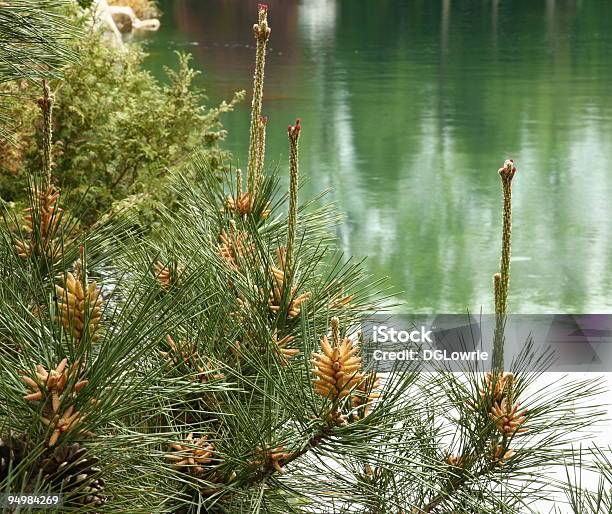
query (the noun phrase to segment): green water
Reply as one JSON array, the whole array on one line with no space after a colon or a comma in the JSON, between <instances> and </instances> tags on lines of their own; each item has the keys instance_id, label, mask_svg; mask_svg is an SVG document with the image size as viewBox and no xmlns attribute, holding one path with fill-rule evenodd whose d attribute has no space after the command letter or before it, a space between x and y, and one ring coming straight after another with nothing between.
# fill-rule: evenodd
<instances>
[{"instance_id":1,"label":"green water","mask_svg":"<svg viewBox=\"0 0 612 514\"><path fill-rule=\"evenodd\" d=\"M344 251L356 257L367 257L366 268L378 277L386 276L409 311L492 311L491 276L498 268L500 229L500 184L496 171L507 157L515 158L519 171L514 181L514 229L510 308L515 312L612 312L612 3L608 0L402 0L301 0L270 1L271 46L268 61L264 111L268 116L269 159L286 166L286 125L297 117L302 118L301 165L310 182L304 195L332 187L331 197L348 218L338 231ZM251 30L257 2L218 0L162 0L162 30L147 38L151 67L157 74L176 49L192 51L212 101L230 97L233 90L250 88L254 50ZM248 131L247 103L223 120L229 132L227 144L243 167Z\"/></svg>"}]
</instances>

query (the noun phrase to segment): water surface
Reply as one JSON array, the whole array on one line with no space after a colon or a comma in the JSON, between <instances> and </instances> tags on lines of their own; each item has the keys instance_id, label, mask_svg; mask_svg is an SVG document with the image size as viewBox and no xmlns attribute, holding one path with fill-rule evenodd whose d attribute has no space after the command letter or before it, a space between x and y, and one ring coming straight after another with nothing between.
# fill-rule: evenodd
<instances>
[{"instance_id":1,"label":"water surface","mask_svg":"<svg viewBox=\"0 0 612 514\"><path fill-rule=\"evenodd\" d=\"M520 171L514 181L514 233L510 309L515 312L612 312L612 29L612 3L607 0L510 0L369 0L270 0L271 37L263 112L268 115L268 160L287 166L286 126L297 117L302 118L301 165L309 180L305 196L332 187L331 197L348 218L337 231L346 254L367 259L366 266L375 276L387 276L408 311L492 311L491 276L498 268L501 218L498 168L508 156L514 158ZM254 49L251 28L257 3L234 0L162 0L162 30L147 38L150 68L160 74L162 65L172 63L174 50L192 51L212 102L231 97L233 90L251 88ZM247 152L249 100L223 120L229 132L227 146L243 168Z\"/></svg>"}]
</instances>

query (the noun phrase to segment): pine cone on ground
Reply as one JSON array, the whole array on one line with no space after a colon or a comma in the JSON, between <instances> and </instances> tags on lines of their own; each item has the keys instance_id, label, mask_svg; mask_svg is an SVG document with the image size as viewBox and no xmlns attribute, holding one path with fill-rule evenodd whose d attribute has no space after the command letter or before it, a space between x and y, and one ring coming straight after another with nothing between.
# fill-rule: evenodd
<instances>
[{"instance_id":1,"label":"pine cone on ground","mask_svg":"<svg viewBox=\"0 0 612 514\"><path fill-rule=\"evenodd\" d=\"M43 478L56 489L73 498L77 503L98 506L103 505L106 501L103 491L105 484L104 480L97 476L101 470L95 466L100 461L95 457L88 457L86 448L82 447L77 443L56 448L41 464Z\"/></svg>"}]
</instances>

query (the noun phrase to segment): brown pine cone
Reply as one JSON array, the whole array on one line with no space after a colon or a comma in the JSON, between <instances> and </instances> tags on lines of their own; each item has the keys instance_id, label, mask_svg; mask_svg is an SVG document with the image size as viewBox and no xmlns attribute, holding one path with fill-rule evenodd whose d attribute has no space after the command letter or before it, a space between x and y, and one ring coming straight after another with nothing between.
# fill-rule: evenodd
<instances>
[{"instance_id":1,"label":"brown pine cone","mask_svg":"<svg viewBox=\"0 0 612 514\"><path fill-rule=\"evenodd\" d=\"M101 470L95 466L100 460L94 456L88 457L86 448L82 447L76 442L70 445L57 447L41 464L43 478L55 488L61 490L77 503L91 505L101 505L105 503L105 497L102 493L106 482L98 476Z\"/></svg>"}]
</instances>

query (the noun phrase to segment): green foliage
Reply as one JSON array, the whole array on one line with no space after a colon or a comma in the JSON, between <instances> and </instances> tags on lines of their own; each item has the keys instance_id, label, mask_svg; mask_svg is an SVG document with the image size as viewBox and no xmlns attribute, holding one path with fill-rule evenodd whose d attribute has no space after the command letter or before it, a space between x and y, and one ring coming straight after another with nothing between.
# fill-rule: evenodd
<instances>
[{"instance_id":1,"label":"green foliage","mask_svg":"<svg viewBox=\"0 0 612 514\"><path fill-rule=\"evenodd\" d=\"M178 54L177 69L167 69L168 84L162 84L141 66L146 55L135 45L119 48L110 45L101 33L92 31L78 42L75 49L80 56L80 61L65 68L63 81L57 84L54 114L55 122L55 165L53 173L61 187L66 187L76 194L88 192L81 221L90 225L116 201L134 194L145 194L145 199L139 203L145 223L151 221L156 202L168 203L170 199L164 192L163 181L168 167L179 162L194 150L206 150L205 155L212 169L219 169L226 155L216 145L225 135L220 123L220 115L229 111L243 97L240 92L229 102L210 109L204 106L206 96L195 84L198 73L190 67L188 55ZM34 104L24 104L23 98L37 93L29 87L11 84L12 91L20 88L21 98L12 102L11 117L20 121L19 147L8 148L0 163L0 197L7 201L23 201L27 177L26 171L38 166L35 137L28 127L36 108Z\"/></svg>"},{"instance_id":2,"label":"green foliage","mask_svg":"<svg viewBox=\"0 0 612 514\"><path fill-rule=\"evenodd\" d=\"M18 79L34 79L48 77L62 65L75 59L75 55L68 43L75 34L74 24L62 16L61 8L68 3L64 0L60 2L44 0L18 0L3 3L0 9L0 82Z\"/></svg>"},{"instance_id":3,"label":"green foliage","mask_svg":"<svg viewBox=\"0 0 612 514\"><path fill-rule=\"evenodd\" d=\"M160 237L142 237L127 212L106 215L84 232L62 209L64 198L36 174L29 182L30 220L7 220L0 228L0 493L64 491L67 512L183 513L388 513L525 513L552 487L545 472L576 454L571 446L603 413L593 400L602 391L598 381L563 382L541 387L530 370L544 368L550 356L534 357L529 342L508 373L483 375L482 369L470 368L463 373L421 373L412 365L378 378L359 361L359 324L365 314L378 310L386 299L358 264L342 257L331 238L339 218L330 206L311 201L298 207L298 141L301 124L290 127L291 178L289 194L279 191L277 174L267 173L253 190L242 191L241 174L221 173L205 148L167 177L167 188L177 204L160 206ZM184 57L179 71L170 74L172 85L157 91L182 100L193 75ZM195 104L176 100L169 121L180 131ZM65 150L62 157L76 168L96 169L95 159ZM101 117L109 122L115 113L100 94ZM255 144L263 167L264 144L261 131ZM597 507L608 497L603 488L591 499ZM96 141L83 140L80 146L103 152ZM132 149L145 145L134 132L131 137ZM117 167L124 166L111 151L104 154ZM600 471L610 470L608 457L599 460ZM71 479L70 463L79 469L78 480ZM587 504L570 496L575 509ZM266 9L261 7L260 23L265 22ZM74 454L91 460L74 462ZM71 96L89 92L84 86ZM85 117L79 126L89 131Z\"/></svg>"},{"instance_id":4,"label":"green foliage","mask_svg":"<svg viewBox=\"0 0 612 514\"><path fill-rule=\"evenodd\" d=\"M566 470L567 481L563 485L567 499L568 509L574 514L595 514L612 512L612 446L606 449L594 447L587 450L580 448L569 460ZM562 509L555 509L555 514L562 514Z\"/></svg>"},{"instance_id":5,"label":"green foliage","mask_svg":"<svg viewBox=\"0 0 612 514\"><path fill-rule=\"evenodd\" d=\"M74 23L62 16L63 9L68 3L64 0L57 2L42 0L17 0L19 1L3 2L0 9L0 84L16 80L28 80L32 81L59 75L59 68L67 63L76 61L76 55L71 47L70 42L76 35ZM12 116L4 95L0 95L0 152L4 153L8 144L16 144L18 140L12 137L17 120Z\"/></svg>"},{"instance_id":6,"label":"green foliage","mask_svg":"<svg viewBox=\"0 0 612 514\"><path fill-rule=\"evenodd\" d=\"M338 512L523 513L551 486L543 469L563 465L585 428L601 416L592 399L602 389L593 381L536 386L530 346L512 368L516 382L513 394L527 411L526 432L502 441L488 408L495 399L482 394L482 372L473 368L462 375L450 373L421 374L414 368L396 370L386 377L369 415L362 415L350 397L338 400L326 399L314 391L312 353L320 350L320 337L329 334L330 316L337 316L349 336L364 314L381 306L367 293L375 287L356 264L343 260L328 236L338 217L329 206L308 203L300 208L296 230L295 277L274 297L278 247L286 245L288 216L274 176L266 178L260 188L260 204L271 213L262 220L260 208L241 216L227 206L226 195L236 187L232 179L220 183L204 158L194 158L169 182L179 207L162 209L163 236L153 241L125 231L133 222L114 216L84 236L58 235L65 241L63 258L41 267L40 259L16 257L13 235L3 226L0 244L0 375L0 435L23 452L0 480L0 491L53 491L48 480L36 480L39 463L49 458L51 429L43 422L44 403L23 400L28 391L21 374L39 364L49 369L65 358L83 363L81 379L89 382L75 397L79 413L86 415L76 427L61 434L58 444L62 448L77 442L100 461L92 478L104 478L106 505L96 507L79 503L86 484L68 492L66 499L74 512L334 513ZM84 283L96 279L105 299L97 338L76 339L71 324L62 323L60 300L52 287L80 265ZM210 459L203 459L201 472L170 459L177 447L194 448L186 439L192 433L212 445ZM244 251L228 262L220 234L243 234ZM278 336L292 337L288 347L300 353L284 360L277 348ZM291 300L305 292L311 293L297 316L289 316ZM491 442L516 451L502 463L492 451ZM448 455L461 456L461 467L449 464ZM275 449L284 454L275 467L271 455ZM72 395L63 396L62 405L71 404ZM86 251L78 260L80 242ZM280 308L271 309L272 297Z\"/></svg>"}]
</instances>

